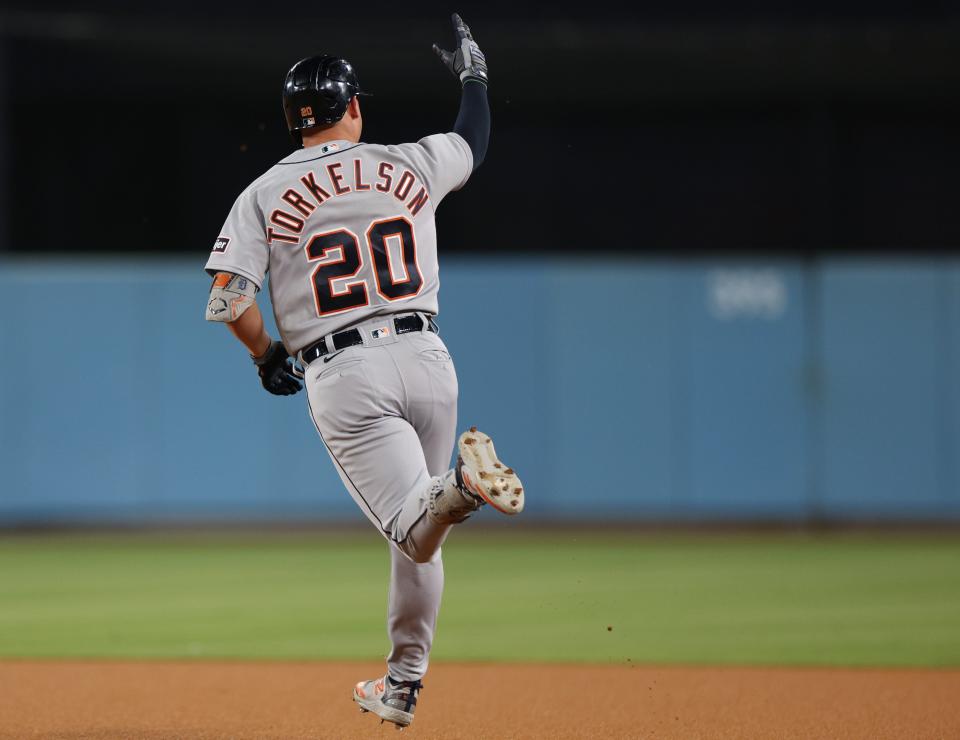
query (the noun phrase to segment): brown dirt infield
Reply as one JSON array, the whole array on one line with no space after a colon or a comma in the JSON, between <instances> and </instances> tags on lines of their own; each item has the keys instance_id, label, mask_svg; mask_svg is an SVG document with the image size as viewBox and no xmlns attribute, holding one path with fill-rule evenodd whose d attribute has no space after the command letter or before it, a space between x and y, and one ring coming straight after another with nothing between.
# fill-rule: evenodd
<instances>
[{"instance_id":1,"label":"brown dirt infield","mask_svg":"<svg viewBox=\"0 0 960 740\"><path fill-rule=\"evenodd\" d=\"M7 738L393 738L552 738L711 738L960 738L960 670L849 670L819 669L437 664L430 669L415 723L402 734L368 714L362 716L349 698L354 681L377 675L383 664L245 662L195 662L15 661L0 662L0 737Z\"/></svg>"}]
</instances>

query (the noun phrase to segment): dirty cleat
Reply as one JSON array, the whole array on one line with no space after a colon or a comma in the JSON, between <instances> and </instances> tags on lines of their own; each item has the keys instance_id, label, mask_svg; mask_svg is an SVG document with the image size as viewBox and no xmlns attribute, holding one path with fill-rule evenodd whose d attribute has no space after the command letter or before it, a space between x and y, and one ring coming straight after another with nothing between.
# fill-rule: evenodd
<instances>
[{"instance_id":1,"label":"dirty cleat","mask_svg":"<svg viewBox=\"0 0 960 740\"><path fill-rule=\"evenodd\" d=\"M456 468L457 482L461 489L471 494L504 514L513 515L520 513L524 507L524 496L522 484L513 469L506 466L497 458L493 443L489 436L472 427L468 431L463 433L458 440L459 455Z\"/></svg>"},{"instance_id":2,"label":"dirty cleat","mask_svg":"<svg viewBox=\"0 0 960 740\"><path fill-rule=\"evenodd\" d=\"M395 723L398 729L408 726L413 720L419 691L423 684L419 681L396 681L387 675L379 679L356 683L353 693L353 699L360 707L362 712L372 712L378 715L381 719Z\"/></svg>"}]
</instances>

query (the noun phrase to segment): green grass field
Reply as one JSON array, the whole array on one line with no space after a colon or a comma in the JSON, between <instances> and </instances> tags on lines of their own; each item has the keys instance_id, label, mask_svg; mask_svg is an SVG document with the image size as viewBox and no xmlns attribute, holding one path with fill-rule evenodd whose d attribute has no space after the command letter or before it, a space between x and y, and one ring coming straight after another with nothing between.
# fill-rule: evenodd
<instances>
[{"instance_id":1,"label":"green grass field","mask_svg":"<svg viewBox=\"0 0 960 740\"><path fill-rule=\"evenodd\" d=\"M960 666L960 537L945 535L755 535L497 531L463 528L445 547L447 589L433 656L448 660L944 666ZM0 538L0 657L70 657L379 659L388 651L384 622L388 566L386 546L373 532L270 534L215 533L11 536Z\"/></svg>"}]
</instances>

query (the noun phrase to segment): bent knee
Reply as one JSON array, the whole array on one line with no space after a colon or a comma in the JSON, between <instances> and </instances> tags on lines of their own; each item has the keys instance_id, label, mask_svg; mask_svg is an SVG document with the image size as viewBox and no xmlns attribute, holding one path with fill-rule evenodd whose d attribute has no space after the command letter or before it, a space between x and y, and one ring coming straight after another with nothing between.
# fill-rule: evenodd
<instances>
[{"instance_id":1,"label":"bent knee","mask_svg":"<svg viewBox=\"0 0 960 740\"><path fill-rule=\"evenodd\" d=\"M433 562L439 558L440 554L440 548L429 550L417 547L416 541L412 538L408 537L403 541L394 543L399 550L407 557L415 563L421 565Z\"/></svg>"},{"instance_id":2,"label":"bent knee","mask_svg":"<svg viewBox=\"0 0 960 740\"><path fill-rule=\"evenodd\" d=\"M432 561L432 560L436 552L424 552L415 547L409 547L403 550L413 562L417 564L426 564Z\"/></svg>"}]
</instances>

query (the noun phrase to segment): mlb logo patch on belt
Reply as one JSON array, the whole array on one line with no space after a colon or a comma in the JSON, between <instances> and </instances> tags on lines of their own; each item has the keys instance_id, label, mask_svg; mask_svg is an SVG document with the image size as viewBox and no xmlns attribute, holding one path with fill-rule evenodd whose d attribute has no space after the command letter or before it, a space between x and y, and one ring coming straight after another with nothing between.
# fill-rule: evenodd
<instances>
[{"instance_id":1,"label":"mlb logo patch on belt","mask_svg":"<svg viewBox=\"0 0 960 740\"><path fill-rule=\"evenodd\" d=\"M371 333L372 338L377 339L385 337L390 335L389 327L385 326L372 330Z\"/></svg>"}]
</instances>

